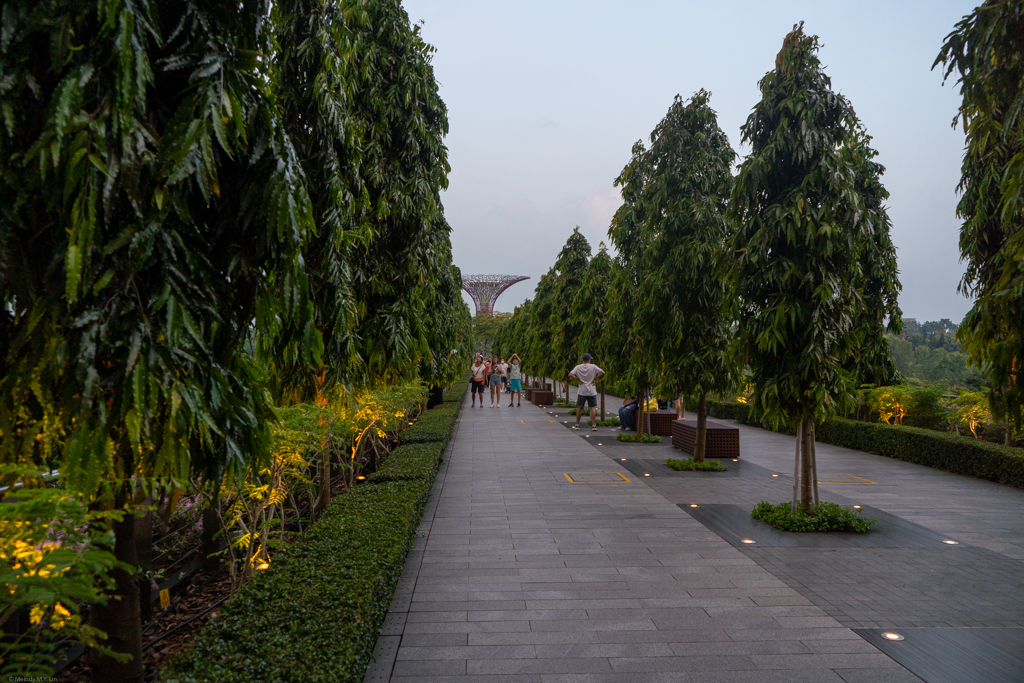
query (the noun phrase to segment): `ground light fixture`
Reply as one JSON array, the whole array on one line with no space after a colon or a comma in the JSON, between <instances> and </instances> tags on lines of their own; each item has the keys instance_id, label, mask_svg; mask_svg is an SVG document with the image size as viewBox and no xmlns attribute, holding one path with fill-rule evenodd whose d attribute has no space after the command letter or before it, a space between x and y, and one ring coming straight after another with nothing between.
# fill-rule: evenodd
<instances>
[{"instance_id":1,"label":"ground light fixture","mask_svg":"<svg viewBox=\"0 0 1024 683\"><path fill-rule=\"evenodd\" d=\"M619 460L623 461L626 461L626 458L622 458Z\"/></svg>"},{"instance_id":2,"label":"ground light fixture","mask_svg":"<svg viewBox=\"0 0 1024 683\"><path fill-rule=\"evenodd\" d=\"M745 544L754 544L755 542L754 540L750 539L742 539L742 542Z\"/></svg>"},{"instance_id":3,"label":"ground light fixture","mask_svg":"<svg viewBox=\"0 0 1024 683\"><path fill-rule=\"evenodd\" d=\"M852 505L853 509L861 509L861 506L859 505Z\"/></svg>"},{"instance_id":4,"label":"ground light fixture","mask_svg":"<svg viewBox=\"0 0 1024 683\"><path fill-rule=\"evenodd\" d=\"M772 477L777 477L780 475L776 474L772 474Z\"/></svg>"},{"instance_id":5,"label":"ground light fixture","mask_svg":"<svg viewBox=\"0 0 1024 683\"><path fill-rule=\"evenodd\" d=\"M882 633L883 638L892 641L900 641L905 640L903 636L895 632L887 631Z\"/></svg>"},{"instance_id":6,"label":"ground light fixture","mask_svg":"<svg viewBox=\"0 0 1024 683\"><path fill-rule=\"evenodd\" d=\"M953 540L947 540L949 539L942 541L946 544L951 545L956 545L960 544L957 541Z\"/></svg>"},{"instance_id":7,"label":"ground light fixture","mask_svg":"<svg viewBox=\"0 0 1024 683\"><path fill-rule=\"evenodd\" d=\"M357 478L355 479L360 480L365 480L365 476L361 475L359 475L355 477Z\"/></svg>"},{"instance_id":8,"label":"ground light fixture","mask_svg":"<svg viewBox=\"0 0 1024 683\"><path fill-rule=\"evenodd\" d=\"M648 473L644 473L645 478L646 477L648 477L651 475Z\"/></svg>"},{"instance_id":9,"label":"ground light fixture","mask_svg":"<svg viewBox=\"0 0 1024 683\"><path fill-rule=\"evenodd\" d=\"M694 508L698 507L698 504L690 504L690 507Z\"/></svg>"},{"instance_id":10,"label":"ground light fixture","mask_svg":"<svg viewBox=\"0 0 1024 683\"><path fill-rule=\"evenodd\" d=\"M738 461L738 458L734 458L731 460L735 461Z\"/></svg>"}]
</instances>

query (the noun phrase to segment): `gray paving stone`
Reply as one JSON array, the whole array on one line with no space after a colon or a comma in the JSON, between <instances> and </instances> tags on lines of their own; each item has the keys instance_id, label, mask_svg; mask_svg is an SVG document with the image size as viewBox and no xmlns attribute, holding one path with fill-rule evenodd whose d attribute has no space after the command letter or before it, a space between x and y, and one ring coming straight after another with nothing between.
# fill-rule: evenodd
<instances>
[{"instance_id":1,"label":"gray paving stone","mask_svg":"<svg viewBox=\"0 0 1024 683\"><path fill-rule=\"evenodd\" d=\"M628 484L570 484L563 472L623 472L609 454L529 406L517 411L464 409L450 444L382 637L403 636L391 667L390 680L532 683L652 683L727 680L842 681L831 669L874 671L902 670L834 618L841 608L866 606L846 595L858 586L837 586L827 571L810 572L797 584L781 575L787 558L775 557L769 565L728 544L676 506L678 496L691 497L694 479L638 478L627 472ZM769 496L779 481L751 480L732 476L733 496ZM914 618L933 618L918 602ZM937 603L926 608L938 612L943 596L927 596ZM891 592L878 591L878 600L892 600Z\"/></svg>"}]
</instances>

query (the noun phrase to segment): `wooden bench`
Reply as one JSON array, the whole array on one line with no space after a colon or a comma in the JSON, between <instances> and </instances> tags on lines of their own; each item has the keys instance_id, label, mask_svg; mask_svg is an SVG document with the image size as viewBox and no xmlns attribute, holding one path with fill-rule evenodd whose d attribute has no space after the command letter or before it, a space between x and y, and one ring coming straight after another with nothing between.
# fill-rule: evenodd
<instances>
[{"instance_id":1,"label":"wooden bench","mask_svg":"<svg viewBox=\"0 0 1024 683\"><path fill-rule=\"evenodd\" d=\"M716 458L739 458L740 454L739 441L739 428L709 421L706 424L706 436L705 457ZM673 447L690 454L694 453L696 438L697 423L696 419L673 420L671 429L672 443Z\"/></svg>"},{"instance_id":2,"label":"wooden bench","mask_svg":"<svg viewBox=\"0 0 1024 683\"><path fill-rule=\"evenodd\" d=\"M645 413L648 427L651 434L662 436L672 436L672 425L677 417L677 413L673 410L658 410L656 411L648 411ZM638 410L634 415L634 421L638 419L640 413Z\"/></svg>"}]
</instances>

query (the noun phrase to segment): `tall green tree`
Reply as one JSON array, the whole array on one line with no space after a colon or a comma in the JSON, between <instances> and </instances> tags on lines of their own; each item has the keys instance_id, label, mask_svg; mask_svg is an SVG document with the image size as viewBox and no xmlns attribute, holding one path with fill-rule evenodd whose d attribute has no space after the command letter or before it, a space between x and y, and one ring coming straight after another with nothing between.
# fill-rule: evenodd
<instances>
[{"instance_id":1,"label":"tall green tree","mask_svg":"<svg viewBox=\"0 0 1024 683\"><path fill-rule=\"evenodd\" d=\"M568 381L568 372L579 363L580 356L586 351L580 347L580 337L586 323L574 315L574 304L577 296L584 283L585 276L591 255L591 246L576 226L560 252L553 267L558 277L554 292L554 306L552 314L554 330L552 341L555 367L553 377L559 382Z\"/></svg>"},{"instance_id":2,"label":"tall green tree","mask_svg":"<svg viewBox=\"0 0 1024 683\"><path fill-rule=\"evenodd\" d=\"M305 368L293 362L300 355L293 349L271 348L272 359L282 358L296 377L291 380L319 392L321 385L339 381L362 386L411 377L433 353L438 336L419 321L429 318L439 290L449 292L450 229L443 216L439 192L447 187L448 162L443 137L448 131L447 111L440 97L430 61L434 49L425 43L398 0L327 0L286 0L274 4L279 47L275 54L282 102L291 134L308 175L318 230L304 254L317 313L316 324L325 339L328 362L324 368Z\"/></svg>"},{"instance_id":3,"label":"tall green tree","mask_svg":"<svg viewBox=\"0 0 1024 683\"><path fill-rule=\"evenodd\" d=\"M706 393L733 388L737 373L728 356L732 338L726 283L718 267L731 231L727 208L732 185L731 168L735 155L709 104L710 93L700 90L686 103L678 96L651 135L649 150L637 143L628 171L623 172L623 193L637 208L638 267L643 275L638 280L638 343L656 363L658 393L671 396L698 395L697 430L694 460L704 461L707 413Z\"/></svg>"},{"instance_id":4,"label":"tall green tree","mask_svg":"<svg viewBox=\"0 0 1024 683\"><path fill-rule=\"evenodd\" d=\"M280 119L267 66L272 44L263 4L29 1L5 3L0 51L0 108L4 123L0 177L0 461L36 466L55 458L65 487L91 496L94 507L131 511L136 495L180 487L191 474L215 483L268 456L267 420L273 415L259 372L243 348L252 327L283 319L283 329L314 363L322 346L312 320L301 248L314 225L303 173ZM138 589L128 573L120 571L113 599L93 610L94 625L107 632L112 650L131 656L126 663L100 657L93 670L97 680L142 681ZM135 564L132 514L115 526L115 556L129 564Z\"/></svg>"},{"instance_id":5,"label":"tall green tree","mask_svg":"<svg viewBox=\"0 0 1024 683\"><path fill-rule=\"evenodd\" d=\"M813 444L814 424L834 415L838 406L848 400L854 380L848 364L857 337L850 334L861 302L863 275L859 258L866 230L855 180L855 168L842 149L855 142L856 117L848 100L833 90L817 56L818 37L805 35L801 24L786 36L774 68L759 83L762 97L742 128L743 140L751 145L751 154L744 160L736 181L732 207L738 227L733 241L732 276L739 304L739 341L753 376L755 411L771 424L796 424L798 434L794 483L794 510L798 495L805 510L818 501Z\"/></svg>"},{"instance_id":6,"label":"tall green tree","mask_svg":"<svg viewBox=\"0 0 1024 683\"><path fill-rule=\"evenodd\" d=\"M616 342L608 332L609 292L612 283L613 261L602 241L597 252L588 262L582 284L578 290L572 304L573 320L579 331L577 338L578 349L593 355L598 364L606 363L608 347ZM605 415L604 396L605 398L604 381L601 381L601 418Z\"/></svg>"},{"instance_id":7,"label":"tall green tree","mask_svg":"<svg viewBox=\"0 0 1024 683\"><path fill-rule=\"evenodd\" d=\"M560 366L554 353L554 338L557 322L557 308L555 295L559 275L553 266L539 279L530 311L529 336L529 356L534 374L540 377L549 377L556 378Z\"/></svg>"},{"instance_id":8,"label":"tall green tree","mask_svg":"<svg viewBox=\"0 0 1024 683\"><path fill-rule=\"evenodd\" d=\"M891 335L898 335L903 331L902 312L897 302L901 287L899 279L895 247L891 239L891 223L884 203L890 195L880 180L886 169L874 160L878 153L870 145L871 138L859 124L855 127L853 140L844 146L843 152L854 171L855 190L861 202L862 230L859 240L859 254L862 277L861 305L855 311L850 336L854 338L849 345L851 356L847 364L857 386L873 384L880 386L892 384L899 378L887 332Z\"/></svg>"},{"instance_id":9,"label":"tall green tree","mask_svg":"<svg viewBox=\"0 0 1024 683\"><path fill-rule=\"evenodd\" d=\"M992 384L990 401L994 411L1020 428L1024 419L1024 382L1020 376L1024 350L1024 134L1024 89L1024 5L1007 0L987 0L959 22L947 37L934 65L944 64L946 79L956 73L963 100L953 126L962 122L967 140L959 189L962 195L956 212L963 221L959 246L967 267L959 290L976 301L956 333L971 361L986 369ZM1012 442L1012 429L1007 430L1007 444Z\"/></svg>"}]
</instances>

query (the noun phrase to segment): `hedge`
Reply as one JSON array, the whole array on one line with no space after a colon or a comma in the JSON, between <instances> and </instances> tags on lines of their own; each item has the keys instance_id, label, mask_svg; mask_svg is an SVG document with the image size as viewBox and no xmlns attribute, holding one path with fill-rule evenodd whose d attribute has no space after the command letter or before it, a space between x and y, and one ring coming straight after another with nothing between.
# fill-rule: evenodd
<instances>
[{"instance_id":1,"label":"hedge","mask_svg":"<svg viewBox=\"0 0 1024 683\"><path fill-rule=\"evenodd\" d=\"M252 578L203 630L193 642L162 671L162 681L180 683L251 681L359 682L363 679L426 502L446 444L441 442L397 446L377 472L369 476L365 482L333 500L321 518L292 546L275 557L270 568ZM438 406L419 419L438 411ZM456 411L440 411L458 416Z\"/></svg>"},{"instance_id":2,"label":"hedge","mask_svg":"<svg viewBox=\"0 0 1024 683\"><path fill-rule=\"evenodd\" d=\"M438 442L447 442L451 436L461 407L461 403L443 403L421 414L413 425L402 431L398 436L399 442L403 444Z\"/></svg>"},{"instance_id":3,"label":"hedge","mask_svg":"<svg viewBox=\"0 0 1024 683\"><path fill-rule=\"evenodd\" d=\"M845 419L835 419L814 428L819 441L974 477L1024 488L1024 453L1019 449L948 433L918 428L857 421Z\"/></svg>"},{"instance_id":4,"label":"hedge","mask_svg":"<svg viewBox=\"0 0 1024 683\"><path fill-rule=\"evenodd\" d=\"M982 441L969 437L919 428L837 418L815 427L815 435L818 442L849 448L1013 486L1024 488L1024 451L989 441ZM746 424L762 426L749 418L749 406L743 403L709 402L709 411L714 417L737 420ZM790 427L778 430L792 434L794 430Z\"/></svg>"}]
</instances>

